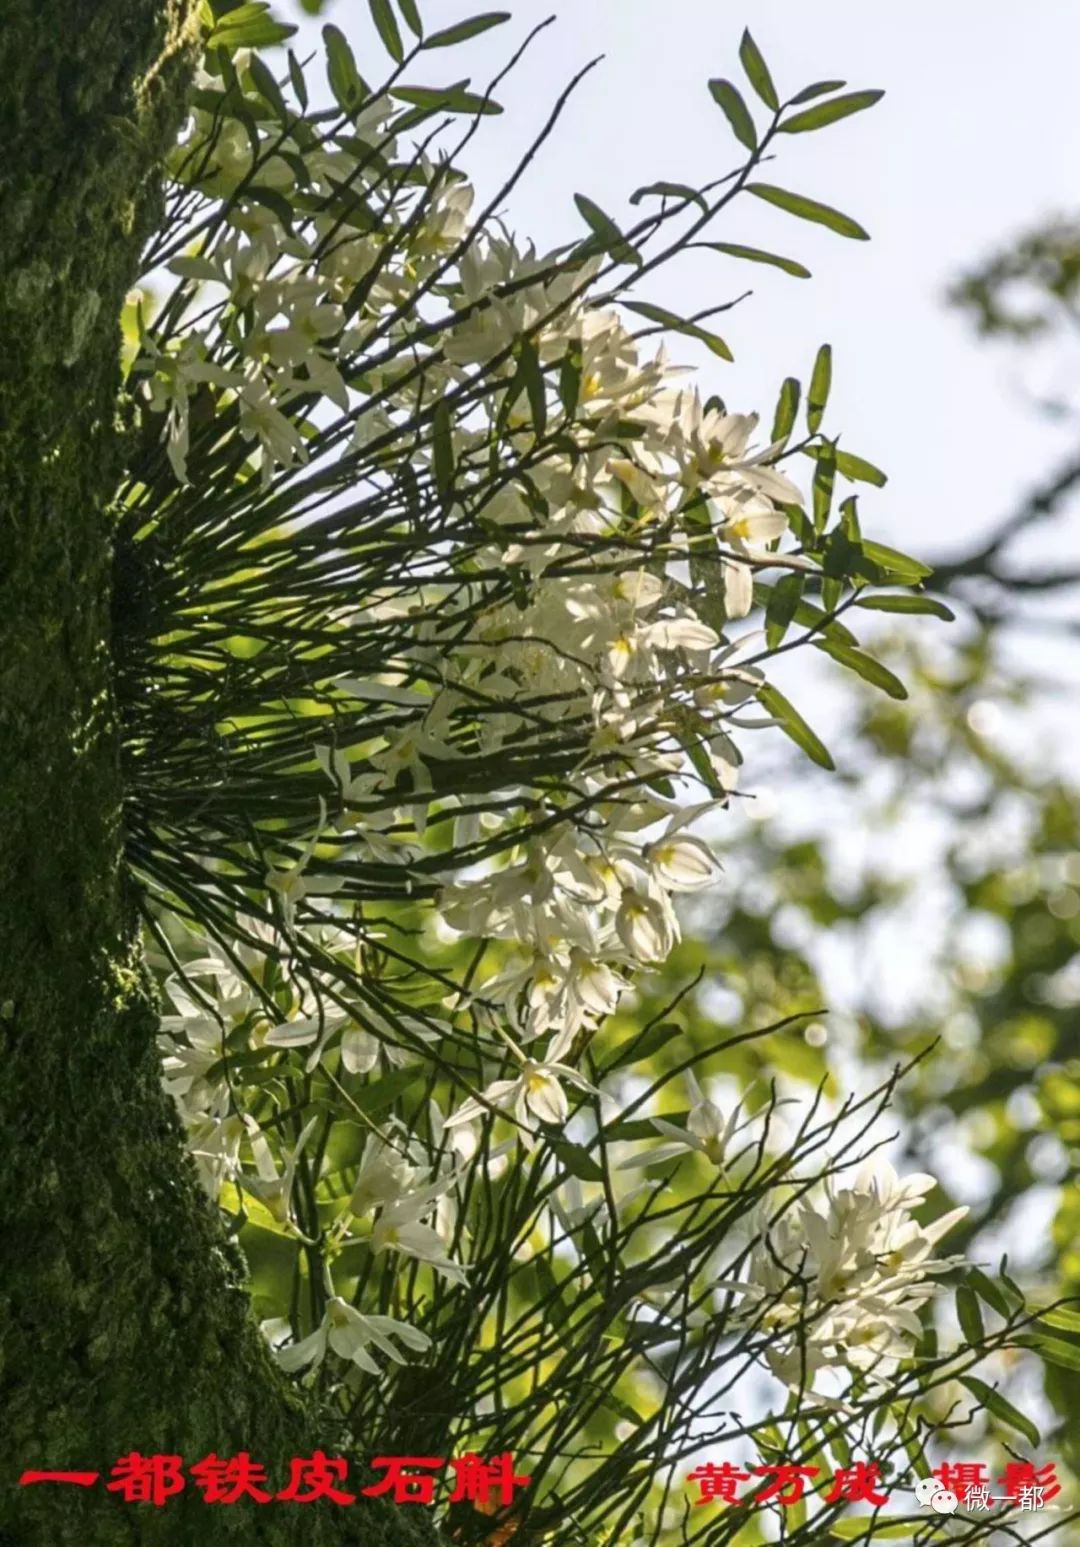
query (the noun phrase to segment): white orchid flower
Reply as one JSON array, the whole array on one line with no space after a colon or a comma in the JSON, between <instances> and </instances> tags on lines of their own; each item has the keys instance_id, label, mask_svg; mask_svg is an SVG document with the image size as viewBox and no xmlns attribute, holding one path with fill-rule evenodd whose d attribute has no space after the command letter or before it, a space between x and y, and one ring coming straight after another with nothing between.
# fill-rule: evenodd
<instances>
[{"instance_id":1,"label":"white orchid flower","mask_svg":"<svg viewBox=\"0 0 1080 1547\"><path fill-rule=\"evenodd\" d=\"M326 824L327 815L325 801L319 800L320 817L318 827L295 862L282 867L270 866L264 877L264 882L279 898L287 926L293 927L297 905L308 895L328 895L337 892L344 883L340 877L323 877L309 878L306 873Z\"/></svg>"},{"instance_id":2,"label":"white orchid flower","mask_svg":"<svg viewBox=\"0 0 1080 1547\"><path fill-rule=\"evenodd\" d=\"M257 1176L240 1171L237 1178L239 1185L262 1203L277 1222L296 1230L291 1217L291 1200L298 1160L319 1121L318 1115L308 1120L292 1150L285 1152L283 1165L280 1172L267 1139L251 1114L245 1114L244 1121L249 1143L255 1161Z\"/></svg>"},{"instance_id":3,"label":"white orchid flower","mask_svg":"<svg viewBox=\"0 0 1080 1547\"><path fill-rule=\"evenodd\" d=\"M371 1346L396 1363L407 1363L396 1342L415 1352L424 1353L431 1348L431 1340L428 1335L407 1323L388 1316L362 1313L338 1295L332 1295L327 1300L323 1318L318 1328L298 1342L286 1342L291 1330L288 1321L277 1318L262 1322L261 1329L271 1345L280 1368L290 1373L320 1366L328 1350L373 1375L380 1374L379 1366L368 1351Z\"/></svg>"}]
</instances>

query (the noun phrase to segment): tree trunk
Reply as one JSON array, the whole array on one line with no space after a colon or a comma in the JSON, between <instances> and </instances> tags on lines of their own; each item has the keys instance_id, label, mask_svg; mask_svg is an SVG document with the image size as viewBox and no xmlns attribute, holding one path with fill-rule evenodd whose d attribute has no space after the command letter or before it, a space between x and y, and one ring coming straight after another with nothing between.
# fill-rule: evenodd
<instances>
[{"instance_id":1,"label":"tree trunk","mask_svg":"<svg viewBox=\"0 0 1080 1547\"><path fill-rule=\"evenodd\" d=\"M195 37L188 0L7 0L0 32L0 962L0 1456L0 1540L26 1547L148 1542L361 1542L377 1547L432 1540L422 1511L361 1504L206 1505L192 1483L162 1506L127 1503L104 1487L112 1462L130 1451L199 1457L250 1451L280 1487L284 1460L335 1442L274 1367L251 1320L241 1263L199 1188L161 1082L154 1040L156 1019L122 864L122 797L110 654L110 496L117 473L118 314L145 236L160 210L156 172L179 123ZM97 1486L17 1483L23 1468L98 1470Z\"/></svg>"}]
</instances>

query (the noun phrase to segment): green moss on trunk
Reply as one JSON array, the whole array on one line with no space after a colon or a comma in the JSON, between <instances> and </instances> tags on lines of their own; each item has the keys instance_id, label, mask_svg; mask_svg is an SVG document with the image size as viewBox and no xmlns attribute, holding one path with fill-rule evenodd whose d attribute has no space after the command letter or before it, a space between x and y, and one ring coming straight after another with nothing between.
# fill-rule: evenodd
<instances>
[{"instance_id":1,"label":"green moss on trunk","mask_svg":"<svg viewBox=\"0 0 1080 1547\"><path fill-rule=\"evenodd\" d=\"M0 661L0 1271L0 1540L30 1547L147 1542L346 1543L385 1547L432 1539L420 1513L362 1506L206 1506L192 1486L161 1508L125 1504L102 1488L16 1487L23 1467L107 1469L126 1451L178 1453L186 1459L249 1450L279 1480L284 1459L336 1441L276 1371L251 1320L241 1263L232 1252L182 1150L178 1123L161 1089L154 1035L156 1020L122 866L121 795L110 651L110 494L116 475L117 318L144 237L159 212L157 168L179 122L193 43L189 0L8 0L0 33Z\"/></svg>"}]
</instances>

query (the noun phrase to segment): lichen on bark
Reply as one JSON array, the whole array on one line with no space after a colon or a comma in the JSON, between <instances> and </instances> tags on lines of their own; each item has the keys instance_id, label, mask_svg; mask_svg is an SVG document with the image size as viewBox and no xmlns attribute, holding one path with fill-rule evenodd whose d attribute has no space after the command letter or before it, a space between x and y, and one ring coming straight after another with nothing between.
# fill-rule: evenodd
<instances>
[{"instance_id":1,"label":"lichen on bark","mask_svg":"<svg viewBox=\"0 0 1080 1547\"><path fill-rule=\"evenodd\" d=\"M336 1437L276 1370L252 1322L242 1269L183 1152L178 1122L161 1086L154 1036L157 1019L122 861L122 790L110 647L111 497L117 474L118 314L145 238L160 210L158 169L180 121L195 40L190 0L8 0L0 33L0 820L0 1456L0 1541L26 1547L152 1542L348 1543L390 1547L433 1540L423 1515L364 1503L209 1507L191 1486L163 1507L127 1504L99 1487L17 1487L23 1467L106 1470L125 1452L227 1455L247 1449L277 1477L287 1457L334 1446Z\"/></svg>"}]
</instances>

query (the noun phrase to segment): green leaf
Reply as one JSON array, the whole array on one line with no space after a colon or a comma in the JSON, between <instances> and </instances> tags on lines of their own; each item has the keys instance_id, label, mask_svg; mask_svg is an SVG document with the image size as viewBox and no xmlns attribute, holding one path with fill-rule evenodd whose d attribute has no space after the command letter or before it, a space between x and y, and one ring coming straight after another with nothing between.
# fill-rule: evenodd
<instances>
[{"instance_id":1,"label":"green leaf","mask_svg":"<svg viewBox=\"0 0 1080 1547\"><path fill-rule=\"evenodd\" d=\"M987 1304L1002 1317L1007 1319L1009 1315L1009 1308L1006 1298L990 1278L981 1270L975 1267L969 1267L966 1274L967 1282L982 1299ZM905 600L908 598L889 598L893 600ZM922 598L912 598L917 601Z\"/></svg>"},{"instance_id":2,"label":"green leaf","mask_svg":"<svg viewBox=\"0 0 1080 1547\"><path fill-rule=\"evenodd\" d=\"M437 490L445 502L453 489L455 463L451 427L451 415L449 406L444 398L436 407L433 418L433 467Z\"/></svg>"},{"instance_id":3,"label":"green leaf","mask_svg":"<svg viewBox=\"0 0 1080 1547\"><path fill-rule=\"evenodd\" d=\"M795 115L779 125L780 132L793 134L812 131L862 111L872 106L884 96L884 90L868 90L853 93L824 102Z\"/></svg>"},{"instance_id":4,"label":"green leaf","mask_svg":"<svg viewBox=\"0 0 1080 1547\"><path fill-rule=\"evenodd\" d=\"M389 0L369 0L369 9L377 31L386 49L395 62L400 63L404 60L404 49L396 18Z\"/></svg>"},{"instance_id":5,"label":"green leaf","mask_svg":"<svg viewBox=\"0 0 1080 1547\"><path fill-rule=\"evenodd\" d=\"M887 475L867 460L848 452L838 450L836 454L837 469L849 480L869 483L883 488L887 482Z\"/></svg>"},{"instance_id":6,"label":"green leaf","mask_svg":"<svg viewBox=\"0 0 1080 1547\"><path fill-rule=\"evenodd\" d=\"M683 318L661 306L643 302L623 302L627 309L650 320L703 343L717 356L729 362L734 359L728 345L717 335L695 323Z\"/></svg>"},{"instance_id":7,"label":"green leaf","mask_svg":"<svg viewBox=\"0 0 1080 1547\"><path fill-rule=\"evenodd\" d=\"M815 639L814 646L896 700L906 700L908 696L907 690L897 676L865 651L830 639Z\"/></svg>"},{"instance_id":8,"label":"green leaf","mask_svg":"<svg viewBox=\"0 0 1080 1547\"><path fill-rule=\"evenodd\" d=\"M769 71L761 54L749 31L745 30L740 43L739 57L748 79L762 102L774 112L779 111L779 99Z\"/></svg>"},{"instance_id":9,"label":"green leaf","mask_svg":"<svg viewBox=\"0 0 1080 1547\"><path fill-rule=\"evenodd\" d=\"M1034 1423L1017 1409L997 1390L974 1376L964 1374L959 1380L977 1399L987 1411L1024 1436L1032 1446L1038 1446L1041 1442L1040 1432Z\"/></svg>"},{"instance_id":10,"label":"green leaf","mask_svg":"<svg viewBox=\"0 0 1080 1547\"><path fill-rule=\"evenodd\" d=\"M830 771L835 770L835 765L827 749L808 724L784 695L772 683L767 683L757 692L757 700L778 723L779 727L813 762Z\"/></svg>"},{"instance_id":11,"label":"green leaf","mask_svg":"<svg viewBox=\"0 0 1080 1547\"><path fill-rule=\"evenodd\" d=\"M707 212L708 208L706 201L699 191L687 185L661 180L637 189L631 196L629 202L636 206L646 197L653 196L669 198L680 198L697 204L702 210Z\"/></svg>"},{"instance_id":12,"label":"green leaf","mask_svg":"<svg viewBox=\"0 0 1080 1547\"><path fill-rule=\"evenodd\" d=\"M957 1289L955 1299L957 1315L961 1330L969 1346L980 1346L985 1339L985 1331L977 1297L973 1289L965 1284Z\"/></svg>"},{"instance_id":13,"label":"green leaf","mask_svg":"<svg viewBox=\"0 0 1080 1547\"><path fill-rule=\"evenodd\" d=\"M705 242L696 245L737 258L768 265L778 268L795 277L802 278L811 278L811 272L803 265L795 260L763 250L739 244L723 242Z\"/></svg>"},{"instance_id":14,"label":"green leaf","mask_svg":"<svg viewBox=\"0 0 1080 1547\"><path fill-rule=\"evenodd\" d=\"M857 509L857 496L850 496L841 502L840 508L841 516L841 530L844 536L852 546L860 545L861 541L861 532Z\"/></svg>"},{"instance_id":15,"label":"green leaf","mask_svg":"<svg viewBox=\"0 0 1080 1547\"><path fill-rule=\"evenodd\" d=\"M449 46L468 40L506 22L512 13L506 12L486 13L446 28L430 35L423 44L423 49L432 49Z\"/></svg>"},{"instance_id":16,"label":"green leaf","mask_svg":"<svg viewBox=\"0 0 1080 1547\"><path fill-rule=\"evenodd\" d=\"M287 124L289 115L285 101L274 75L263 61L257 54L253 54L249 62L248 70L254 84L259 93L267 102L283 125Z\"/></svg>"},{"instance_id":17,"label":"green leaf","mask_svg":"<svg viewBox=\"0 0 1080 1547\"><path fill-rule=\"evenodd\" d=\"M570 1174L583 1181L602 1181L604 1177L603 1169L583 1146L563 1139L552 1139L549 1145L559 1161Z\"/></svg>"},{"instance_id":18,"label":"green leaf","mask_svg":"<svg viewBox=\"0 0 1080 1547\"><path fill-rule=\"evenodd\" d=\"M442 110L453 113L468 113L480 116L499 115L504 109L495 101L464 90L465 81L446 88L432 88L410 85L393 86L392 95L405 102L428 111Z\"/></svg>"},{"instance_id":19,"label":"green leaf","mask_svg":"<svg viewBox=\"0 0 1080 1547\"><path fill-rule=\"evenodd\" d=\"M625 1142L649 1139L655 1141L659 1135L651 1119L618 1119L604 1127L604 1136L610 1142ZM684 1111L677 1113L665 1113L663 1118L674 1126L685 1128L688 1111Z\"/></svg>"},{"instance_id":20,"label":"green leaf","mask_svg":"<svg viewBox=\"0 0 1080 1547\"><path fill-rule=\"evenodd\" d=\"M907 1517L886 1522L874 1516L844 1518L830 1523L827 1528L830 1535L842 1541L853 1542L864 1540L868 1543L883 1541L910 1540L917 1532L924 1541L928 1522L926 1517Z\"/></svg>"},{"instance_id":21,"label":"green leaf","mask_svg":"<svg viewBox=\"0 0 1080 1547\"><path fill-rule=\"evenodd\" d=\"M786 438L790 433L796 421L802 387L797 379L789 377L782 383L775 412L771 435L771 441L775 443Z\"/></svg>"},{"instance_id":22,"label":"green leaf","mask_svg":"<svg viewBox=\"0 0 1080 1547\"><path fill-rule=\"evenodd\" d=\"M579 401L582 370L582 359L580 348L570 349L560 364L558 389L561 402L567 418L573 418Z\"/></svg>"},{"instance_id":23,"label":"green leaf","mask_svg":"<svg viewBox=\"0 0 1080 1547\"><path fill-rule=\"evenodd\" d=\"M814 531L820 536L827 526L832 507L836 468L834 448L830 445L820 449L821 453L818 457L812 482L812 502Z\"/></svg>"},{"instance_id":24,"label":"green leaf","mask_svg":"<svg viewBox=\"0 0 1080 1547\"><path fill-rule=\"evenodd\" d=\"M575 204L600 244L600 250L608 252L620 262L631 261L639 265L643 262L640 253L629 243L613 220L597 205L585 195L575 194Z\"/></svg>"},{"instance_id":25,"label":"green leaf","mask_svg":"<svg viewBox=\"0 0 1080 1547\"><path fill-rule=\"evenodd\" d=\"M916 584L928 578L932 573L932 568L891 547L872 541L866 541L863 545L864 556L881 569L902 582Z\"/></svg>"},{"instance_id":26,"label":"green leaf","mask_svg":"<svg viewBox=\"0 0 1080 1547\"><path fill-rule=\"evenodd\" d=\"M651 1025L620 1048L606 1068L605 1073L629 1063L636 1063L652 1057L655 1053L668 1046L678 1037L682 1035L682 1027L668 1019Z\"/></svg>"},{"instance_id":27,"label":"green leaf","mask_svg":"<svg viewBox=\"0 0 1080 1547\"><path fill-rule=\"evenodd\" d=\"M289 50L288 55L290 79L293 91L302 110L306 110L308 103L308 94L303 71L293 52Z\"/></svg>"},{"instance_id":28,"label":"green leaf","mask_svg":"<svg viewBox=\"0 0 1080 1547\"><path fill-rule=\"evenodd\" d=\"M934 616L946 621L955 621L955 615L946 605L935 599L921 595L901 594L867 595L862 593L855 599L855 605L863 609L895 614L922 615Z\"/></svg>"},{"instance_id":29,"label":"green leaf","mask_svg":"<svg viewBox=\"0 0 1080 1547\"><path fill-rule=\"evenodd\" d=\"M1005 1291L1015 1303L1018 1309L1026 1309L1026 1300L1023 1292L1008 1273L1008 1255L1004 1254L999 1265L998 1276Z\"/></svg>"},{"instance_id":30,"label":"green leaf","mask_svg":"<svg viewBox=\"0 0 1080 1547\"><path fill-rule=\"evenodd\" d=\"M377 1117L389 1111L396 1101L419 1077L423 1072L421 1064L393 1071L351 1093L351 1101L368 1117Z\"/></svg>"},{"instance_id":31,"label":"green leaf","mask_svg":"<svg viewBox=\"0 0 1080 1547\"><path fill-rule=\"evenodd\" d=\"M245 48L258 48L274 46L285 41L297 32L297 26L277 22L268 13L269 7L265 5L252 4L241 6L226 15L207 37L206 48L223 48L230 52Z\"/></svg>"},{"instance_id":32,"label":"green leaf","mask_svg":"<svg viewBox=\"0 0 1080 1547\"><path fill-rule=\"evenodd\" d=\"M211 1064L206 1074L215 1081L224 1078L231 1070L233 1077L242 1078L248 1071L252 1071L251 1075L243 1079L243 1083L249 1083L261 1077L257 1072L259 1066L265 1064L283 1050L272 1046L231 1052ZM276 1075L280 1072L275 1059L275 1065L269 1072ZM268 1073L263 1069L262 1075Z\"/></svg>"},{"instance_id":33,"label":"green leaf","mask_svg":"<svg viewBox=\"0 0 1080 1547\"><path fill-rule=\"evenodd\" d=\"M1080 1336L1080 1313L1065 1306L1057 1306L1047 1310L1037 1312L1039 1322ZM1007 1311L1002 1311L1003 1315L1007 1315Z\"/></svg>"},{"instance_id":34,"label":"green leaf","mask_svg":"<svg viewBox=\"0 0 1080 1547\"><path fill-rule=\"evenodd\" d=\"M286 231L291 231L294 211L288 200L277 190L250 184L245 190L245 197L252 199L272 211Z\"/></svg>"},{"instance_id":35,"label":"green leaf","mask_svg":"<svg viewBox=\"0 0 1080 1547\"><path fill-rule=\"evenodd\" d=\"M834 91L842 89L846 82L839 80L829 80L812 84L803 89L790 99L790 105L798 105Z\"/></svg>"},{"instance_id":36,"label":"green leaf","mask_svg":"<svg viewBox=\"0 0 1080 1547\"><path fill-rule=\"evenodd\" d=\"M732 83L724 79L709 80L709 90L714 100L724 113L735 136L743 146L752 152L757 149L758 141L757 132L751 115L740 93Z\"/></svg>"},{"instance_id":37,"label":"green leaf","mask_svg":"<svg viewBox=\"0 0 1080 1547\"><path fill-rule=\"evenodd\" d=\"M868 240L870 235L853 219L832 207L798 194L768 184L754 183L746 185L746 191L767 202L793 215L827 227L839 234L853 239Z\"/></svg>"},{"instance_id":38,"label":"green leaf","mask_svg":"<svg viewBox=\"0 0 1080 1547\"><path fill-rule=\"evenodd\" d=\"M544 435L547 419L546 387L536 347L530 340L523 340L521 344L518 372L528 398L534 429L538 439Z\"/></svg>"},{"instance_id":39,"label":"green leaf","mask_svg":"<svg viewBox=\"0 0 1080 1547\"><path fill-rule=\"evenodd\" d=\"M1017 1342L1037 1353L1047 1362L1067 1369L1080 1370L1080 1345L1065 1340L1043 1335L1018 1337Z\"/></svg>"},{"instance_id":40,"label":"green leaf","mask_svg":"<svg viewBox=\"0 0 1080 1547\"><path fill-rule=\"evenodd\" d=\"M774 586L766 608L766 645L771 650L775 650L782 641L794 617L800 601L805 577L798 574L784 575Z\"/></svg>"},{"instance_id":41,"label":"green leaf","mask_svg":"<svg viewBox=\"0 0 1080 1547\"><path fill-rule=\"evenodd\" d=\"M322 34L327 53L327 74L329 86L338 105L347 113L352 113L360 107L368 94L366 86L359 74L351 47L341 30L330 23L323 27Z\"/></svg>"},{"instance_id":42,"label":"green leaf","mask_svg":"<svg viewBox=\"0 0 1080 1547\"><path fill-rule=\"evenodd\" d=\"M423 23L415 0L398 0L400 10L407 25L417 38L423 38Z\"/></svg>"},{"instance_id":43,"label":"green leaf","mask_svg":"<svg viewBox=\"0 0 1080 1547\"><path fill-rule=\"evenodd\" d=\"M807 423L811 433L816 433L820 426L830 391L832 375L832 362L831 345L823 344L817 352L809 387L807 403Z\"/></svg>"},{"instance_id":44,"label":"green leaf","mask_svg":"<svg viewBox=\"0 0 1080 1547\"><path fill-rule=\"evenodd\" d=\"M857 645L857 639L838 618L828 619L827 612L804 598L796 609L794 617L796 623L805 628L818 630L824 638L834 638L853 645Z\"/></svg>"}]
</instances>

